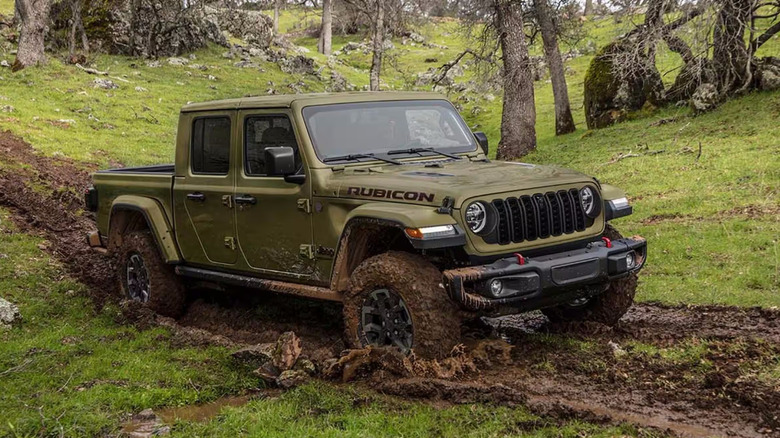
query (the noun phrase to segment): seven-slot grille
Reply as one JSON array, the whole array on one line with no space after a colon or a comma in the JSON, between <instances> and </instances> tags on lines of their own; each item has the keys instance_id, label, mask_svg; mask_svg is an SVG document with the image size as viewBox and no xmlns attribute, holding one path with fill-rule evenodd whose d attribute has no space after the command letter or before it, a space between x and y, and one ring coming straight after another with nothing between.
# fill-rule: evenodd
<instances>
[{"instance_id":1,"label":"seven-slot grille","mask_svg":"<svg viewBox=\"0 0 780 438\"><path fill-rule=\"evenodd\" d=\"M523 196L492 200L492 204L498 213L498 220L496 232L496 243L501 244L516 243L565 234L569 234L578 231L584 231L587 227L585 214L581 204L579 190L574 189Z\"/></svg>"}]
</instances>

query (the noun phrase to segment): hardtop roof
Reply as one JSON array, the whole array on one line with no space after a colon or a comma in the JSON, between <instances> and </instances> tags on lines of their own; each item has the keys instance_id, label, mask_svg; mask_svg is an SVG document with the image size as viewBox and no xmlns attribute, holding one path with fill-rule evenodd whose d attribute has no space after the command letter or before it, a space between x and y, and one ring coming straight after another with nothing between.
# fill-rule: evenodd
<instances>
[{"instance_id":1,"label":"hardtop roof","mask_svg":"<svg viewBox=\"0 0 780 438\"><path fill-rule=\"evenodd\" d=\"M265 108L289 108L295 103L303 103L303 106L328 104L333 103L344 103L401 100L416 100L447 99L442 94L428 92L383 92L352 92L328 93L289 94L254 96L194 103L188 104L182 107L181 112L194 112L199 111L248 109Z\"/></svg>"}]
</instances>

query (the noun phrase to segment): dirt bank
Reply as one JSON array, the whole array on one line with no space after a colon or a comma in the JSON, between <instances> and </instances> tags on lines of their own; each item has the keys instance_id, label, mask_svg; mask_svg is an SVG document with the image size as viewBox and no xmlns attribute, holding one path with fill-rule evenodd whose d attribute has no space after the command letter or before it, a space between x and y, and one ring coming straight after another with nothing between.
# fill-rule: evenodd
<instances>
[{"instance_id":1,"label":"dirt bank","mask_svg":"<svg viewBox=\"0 0 780 438\"><path fill-rule=\"evenodd\" d=\"M780 311L767 309L706 306L669 306L645 303L635 305L615 329L595 324L550 325L540 313L489 320L492 329L469 333L455 360L441 363L420 362L393 368L372 365L369 356L352 353L362 370L348 376L380 391L399 396L448 403L487 403L523 405L553 421L574 418L600 423L626 422L683 436L780 436L780 388L776 377L767 376L766 370L776 366L780 357ZM66 159L39 157L27 143L6 133L0 135L0 206L11 211L15 223L22 231L42 236L47 242L44 248L61 261L72 276L87 285L98 307L115 294L115 282L107 259L89 250L83 235L94 226L92 217L82 212L82 192L89 184L89 172L95 168ZM304 354L321 363L340 355L344 348L339 307L256 292L232 291L222 292L195 291L187 312L178 321L152 318L153 323L166 325L194 344L240 345L274 341L282 332L293 331L302 339ZM128 319L142 326L145 316L128 308ZM493 331L490 342L478 339Z\"/></svg>"}]
</instances>

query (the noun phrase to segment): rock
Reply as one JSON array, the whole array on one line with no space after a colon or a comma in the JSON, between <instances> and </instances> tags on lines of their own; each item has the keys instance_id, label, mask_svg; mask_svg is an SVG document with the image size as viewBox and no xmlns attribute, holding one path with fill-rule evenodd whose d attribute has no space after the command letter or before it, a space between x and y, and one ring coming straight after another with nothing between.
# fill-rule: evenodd
<instances>
[{"instance_id":1,"label":"rock","mask_svg":"<svg viewBox=\"0 0 780 438\"><path fill-rule=\"evenodd\" d=\"M10 64L5 60L1 60L3 61L0 61L0 67L9 68L10 68Z\"/></svg>"},{"instance_id":2,"label":"rock","mask_svg":"<svg viewBox=\"0 0 780 438\"><path fill-rule=\"evenodd\" d=\"M302 358L299 358L293 367L294 370L304 371L306 373L311 376L315 375L317 370L315 364L310 360Z\"/></svg>"},{"instance_id":3,"label":"rock","mask_svg":"<svg viewBox=\"0 0 780 438\"><path fill-rule=\"evenodd\" d=\"M407 35L403 35L410 40L415 42L416 43L421 44L425 42L425 38L421 35L413 31L411 31L406 34Z\"/></svg>"},{"instance_id":4,"label":"rock","mask_svg":"<svg viewBox=\"0 0 780 438\"><path fill-rule=\"evenodd\" d=\"M207 15L214 18L221 29L236 37L241 39L251 46L257 47L263 49L268 48L273 40L273 20L266 15L258 11L251 11L234 8L221 8L205 7Z\"/></svg>"},{"instance_id":5,"label":"rock","mask_svg":"<svg viewBox=\"0 0 780 438\"><path fill-rule=\"evenodd\" d=\"M232 353L231 356L236 360L249 366L256 368L262 367L265 364L273 361L274 353L276 347L276 343L263 343L243 348Z\"/></svg>"},{"instance_id":6,"label":"rock","mask_svg":"<svg viewBox=\"0 0 780 438\"><path fill-rule=\"evenodd\" d=\"M708 111L716 107L719 103L720 97L716 86L710 83L705 83L698 86L692 96L689 103L692 109L696 113L700 113Z\"/></svg>"},{"instance_id":7,"label":"rock","mask_svg":"<svg viewBox=\"0 0 780 438\"><path fill-rule=\"evenodd\" d=\"M302 350L300 339L296 336L294 332L285 332L278 338L273 356L273 365L283 371L291 369L297 360Z\"/></svg>"},{"instance_id":8,"label":"rock","mask_svg":"<svg viewBox=\"0 0 780 438\"><path fill-rule=\"evenodd\" d=\"M101 40L96 42L108 49L109 53L135 56L154 57L178 56L205 47L210 43L227 46L227 41L220 28L221 24L215 16L209 13L214 8L204 7L191 7L183 8L180 2L168 0L161 0L154 2L142 2L137 4L132 2L112 2L108 4L105 22L99 21L101 27L99 33ZM169 29L164 33L153 33L155 29Z\"/></svg>"},{"instance_id":9,"label":"rock","mask_svg":"<svg viewBox=\"0 0 780 438\"><path fill-rule=\"evenodd\" d=\"M168 64L170 65L179 66L183 66L188 64L190 59L178 57L171 57L167 59Z\"/></svg>"},{"instance_id":10,"label":"rock","mask_svg":"<svg viewBox=\"0 0 780 438\"><path fill-rule=\"evenodd\" d=\"M283 58L278 61L280 67L283 72L290 74L314 74L316 70L315 62L314 59L301 55L296 55L291 57Z\"/></svg>"},{"instance_id":11,"label":"rock","mask_svg":"<svg viewBox=\"0 0 780 438\"><path fill-rule=\"evenodd\" d=\"M247 60L244 60L234 63L234 67L241 68L259 68L259 65L253 62Z\"/></svg>"},{"instance_id":12,"label":"rock","mask_svg":"<svg viewBox=\"0 0 780 438\"><path fill-rule=\"evenodd\" d=\"M611 350L613 355L615 358L619 358L624 356L628 353L620 347L620 345L612 341L609 341L608 344Z\"/></svg>"},{"instance_id":13,"label":"rock","mask_svg":"<svg viewBox=\"0 0 780 438\"><path fill-rule=\"evenodd\" d=\"M667 97L670 102L688 101L693 94L698 86L703 83L715 83L717 80L716 73L712 66L711 60L707 59L699 58L684 65L677 76L673 85L668 88Z\"/></svg>"},{"instance_id":14,"label":"rock","mask_svg":"<svg viewBox=\"0 0 780 438\"><path fill-rule=\"evenodd\" d=\"M279 369L274 366L271 362L268 362L263 365L259 367L252 372L255 376L259 377L268 385L275 385L277 377L279 377L281 373Z\"/></svg>"},{"instance_id":15,"label":"rock","mask_svg":"<svg viewBox=\"0 0 780 438\"><path fill-rule=\"evenodd\" d=\"M110 89L116 89L120 87L112 81L108 79L97 78L93 80L93 88Z\"/></svg>"},{"instance_id":16,"label":"rock","mask_svg":"<svg viewBox=\"0 0 780 438\"><path fill-rule=\"evenodd\" d=\"M146 409L135 415L128 422L124 424L121 431L121 435L132 438L146 438L167 435L170 433L170 427L165 425L160 417L155 414L152 409Z\"/></svg>"},{"instance_id":17,"label":"rock","mask_svg":"<svg viewBox=\"0 0 780 438\"><path fill-rule=\"evenodd\" d=\"M280 387L285 389L289 389L300 385L304 383L310 379L310 375L304 371L300 370L288 370L282 372L276 380L276 384Z\"/></svg>"},{"instance_id":18,"label":"rock","mask_svg":"<svg viewBox=\"0 0 780 438\"><path fill-rule=\"evenodd\" d=\"M5 329L17 324L21 322L21 315L17 306L14 304L0 297L0 329Z\"/></svg>"},{"instance_id":19,"label":"rock","mask_svg":"<svg viewBox=\"0 0 780 438\"><path fill-rule=\"evenodd\" d=\"M146 92L149 90L145 88L140 86L136 86L135 89L135 91L140 92Z\"/></svg>"},{"instance_id":20,"label":"rock","mask_svg":"<svg viewBox=\"0 0 780 438\"><path fill-rule=\"evenodd\" d=\"M153 68L157 68L161 67L161 64L159 60L153 60L151 61L147 61L146 63L147 67Z\"/></svg>"},{"instance_id":21,"label":"rock","mask_svg":"<svg viewBox=\"0 0 780 438\"><path fill-rule=\"evenodd\" d=\"M663 86L659 72L655 69L636 67L637 61L627 61L625 57L633 57L636 41L620 39L603 47L590 62L584 81L584 101L586 122L589 129L596 129L605 127L625 119L629 112L640 110L647 101L654 105L660 105L665 99ZM622 66L633 66L633 70L629 67ZM616 69L616 65L622 68Z\"/></svg>"},{"instance_id":22,"label":"rock","mask_svg":"<svg viewBox=\"0 0 780 438\"><path fill-rule=\"evenodd\" d=\"M765 57L756 60L757 75L758 88L764 91L770 91L780 88L780 58L772 57Z\"/></svg>"},{"instance_id":23,"label":"rock","mask_svg":"<svg viewBox=\"0 0 780 438\"><path fill-rule=\"evenodd\" d=\"M332 70L330 76L330 91L337 92L341 92L345 91L349 88L349 84L348 84L346 79L339 73L335 70Z\"/></svg>"},{"instance_id":24,"label":"rock","mask_svg":"<svg viewBox=\"0 0 780 438\"><path fill-rule=\"evenodd\" d=\"M10 113L15 111L15 109L13 106L9 105L4 105L0 110L1 111L5 113Z\"/></svg>"}]
</instances>

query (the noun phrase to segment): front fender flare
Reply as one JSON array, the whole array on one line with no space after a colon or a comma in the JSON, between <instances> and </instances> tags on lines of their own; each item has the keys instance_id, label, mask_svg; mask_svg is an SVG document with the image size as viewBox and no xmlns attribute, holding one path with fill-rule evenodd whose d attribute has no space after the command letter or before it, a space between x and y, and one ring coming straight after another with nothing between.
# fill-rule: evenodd
<instances>
[{"instance_id":1,"label":"front fender flare","mask_svg":"<svg viewBox=\"0 0 780 438\"><path fill-rule=\"evenodd\" d=\"M173 235L172 228L160 203L154 199L142 196L128 195L120 195L113 201L109 218L109 227L110 227L115 213L123 211L134 211L140 213L145 219L148 227L155 238L162 256L166 263L175 264L181 262L182 259L177 246ZM113 231L109 228L109 237Z\"/></svg>"}]
</instances>

